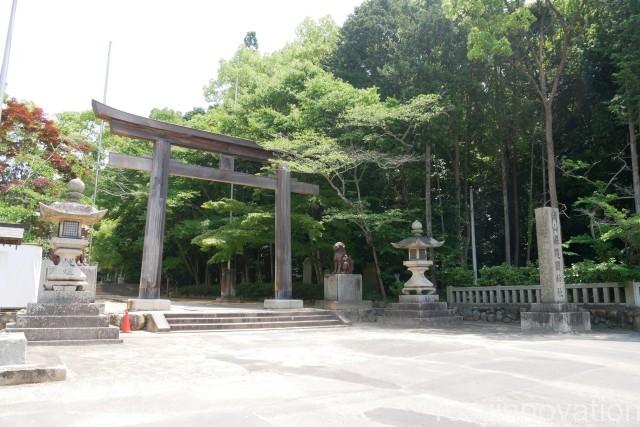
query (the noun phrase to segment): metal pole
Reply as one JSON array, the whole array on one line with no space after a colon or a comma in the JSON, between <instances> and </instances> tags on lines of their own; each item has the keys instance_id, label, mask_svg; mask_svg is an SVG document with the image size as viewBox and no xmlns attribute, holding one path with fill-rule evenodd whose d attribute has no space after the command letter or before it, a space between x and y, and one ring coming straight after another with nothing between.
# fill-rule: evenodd
<instances>
[{"instance_id":1,"label":"metal pole","mask_svg":"<svg viewBox=\"0 0 640 427\"><path fill-rule=\"evenodd\" d=\"M94 189L92 197L92 203L95 207L96 202L99 178L101 155L102 144L104 129L104 121L101 121L97 147L97 156L95 168L94 185ZM106 104L108 85L112 42L110 40L108 46L108 51L106 68L102 102ZM89 239L88 258L88 262L90 265L92 253L92 238L93 234L90 234Z\"/></svg>"},{"instance_id":2,"label":"metal pole","mask_svg":"<svg viewBox=\"0 0 640 427\"><path fill-rule=\"evenodd\" d=\"M92 201L95 206L96 201L98 185L100 168L101 154L102 142L104 130L104 121L101 121L100 129L97 147L97 155L95 171L94 189ZM109 72L110 65L111 47L112 43L113 42L109 41L108 48L108 52L106 68L103 95L102 102L106 105L107 92L108 88Z\"/></svg>"},{"instance_id":3,"label":"metal pole","mask_svg":"<svg viewBox=\"0 0 640 427\"><path fill-rule=\"evenodd\" d=\"M2 66L0 73L0 108L4 102L4 97L6 85L6 81L10 56L11 42L12 38L13 26L17 5L17 0L13 0L12 5L8 29L5 44ZM1 122L1 116L0 119Z\"/></svg>"},{"instance_id":4,"label":"metal pole","mask_svg":"<svg viewBox=\"0 0 640 427\"><path fill-rule=\"evenodd\" d=\"M470 217L472 249L472 260L474 276L474 286L477 286L478 273L477 268L476 244L475 233L474 209L473 196L473 189L471 186L470 191Z\"/></svg>"}]
</instances>

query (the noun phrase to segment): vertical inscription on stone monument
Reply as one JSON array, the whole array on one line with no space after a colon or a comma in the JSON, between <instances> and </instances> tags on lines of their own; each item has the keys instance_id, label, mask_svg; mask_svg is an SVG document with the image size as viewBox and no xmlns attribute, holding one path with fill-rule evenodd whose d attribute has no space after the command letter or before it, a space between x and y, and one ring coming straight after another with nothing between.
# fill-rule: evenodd
<instances>
[{"instance_id":1,"label":"vertical inscription on stone monument","mask_svg":"<svg viewBox=\"0 0 640 427\"><path fill-rule=\"evenodd\" d=\"M562 242L560 222L558 209L547 207L535 209L540 276L541 292L541 298L543 303L549 303L566 302L566 296L564 278L564 267L562 251Z\"/></svg>"}]
</instances>

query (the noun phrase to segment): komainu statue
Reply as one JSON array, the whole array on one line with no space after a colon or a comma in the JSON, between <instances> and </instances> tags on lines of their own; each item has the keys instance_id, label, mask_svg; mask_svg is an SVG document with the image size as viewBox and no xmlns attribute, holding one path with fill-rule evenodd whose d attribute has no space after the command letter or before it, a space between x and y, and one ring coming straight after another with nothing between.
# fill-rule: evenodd
<instances>
[{"instance_id":1,"label":"komainu statue","mask_svg":"<svg viewBox=\"0 0 640 427\"><path fill-rule=\"evenodd\" d=\"M347 253L345 244L341 242L336 242L333 246L334 254L333 258L334 264L334 274L353 274L353 262L351 258Z\"/></svg>"}]
</instances>

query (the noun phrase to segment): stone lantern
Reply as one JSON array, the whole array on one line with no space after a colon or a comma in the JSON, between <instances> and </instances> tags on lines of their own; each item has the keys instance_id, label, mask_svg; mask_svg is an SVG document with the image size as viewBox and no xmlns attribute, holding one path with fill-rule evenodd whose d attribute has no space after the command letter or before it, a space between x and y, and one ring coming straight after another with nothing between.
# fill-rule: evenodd
<instances>
[{"instance_id":1,"label":"stone lantern","mask_svg":"<svg viewBox=\"0 0 640 427\"><path fill-rule=\"evenodd\" d=\"M438 241L430 237L422 236L423 231L422 224L416 220L411 226L413 236L404 239L399 242L390 244L397 249L404 249L408 250L408 260L402 262L412 274L411 278L405 283L402 291L403 295L430 295L435 293L435 288L432 282L427 279L424 274L433 264L433 261L428 258L429 249L442 246L444 242Z\"/></svg>"},{"instance_id":2,"label":"stone lantern","mask_svg":"<svg viewBox=\"0 0 640 427\"><path fill-rule=\"evenodd\" d=\"M51 249L50 256L54 265L47 266L44 287L45 291L85 291L88 284L86 275L79 266L85 266L84 257L84 250L90 244L87 238L88 226L97 223L106 214L107 210L96 210L91 206L80 203L79 201L85 188L84 182L77 178L68 182L68 189L67 200L63 202L55 202L48 205L40 203L41 219L59 224L58 235L51 238Z\"/></svg>"}]
</instances>

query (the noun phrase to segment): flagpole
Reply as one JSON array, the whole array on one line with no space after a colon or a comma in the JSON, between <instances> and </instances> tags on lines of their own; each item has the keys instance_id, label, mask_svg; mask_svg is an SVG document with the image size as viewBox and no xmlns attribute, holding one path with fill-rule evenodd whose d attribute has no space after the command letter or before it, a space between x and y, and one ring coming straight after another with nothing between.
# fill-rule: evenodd
<instances>
[{"instance_id":1,"label":"flagpole","mask_svg":"<svg viewBox=\"0 0 640 427\"><path fill-rule=\"evenodd\" d=\"M8 29L6 38L5 42L5 46L3 58L2 67L0 71L0 108L4 102L4 97L6 85L6 81L10 56L11 43L12 39L13 27L14 20L17 7L17 0L13 0L12 5ZM1 122L1 116L0 119Z\"/></svg>"},{"instance_id":2,"label":"flagpole","mask_svg":"<svg viewBox=\"0 0 640 427\"><path fill-rule=\"evenodd\" d=\"M100 129L97 147L97 156L95 169L94 190L92 200L94 206L96 202L99 177L101 156L102 142L104 130L104 121L101 121ZM109 40L108 48L107 63L106 67L104 87L102 100L103 104L106 104L108 85L112 42Z\"/></svg>"},{"instance_id":3,"label":"flagpole","mask_svg":"<svg viewBox=\"0 0 640 427\"><path fill-rule=\"evenodd\" d=\"M102 144L104 129L104 121L101 121L96 151L97 151L97 155L95 167L94 188L92 199L92 203L95 207L96 202L98 187L100 167ZM108 51L103 92L103 96L102 100L103 104L106 104L107 95L109 78L110 63L112 42L109 40L108 47ZM91 233L89 237L88 259L88 263L90 263L92 254L92 242L93 233Z\"/></svg>"}]
</instances>

